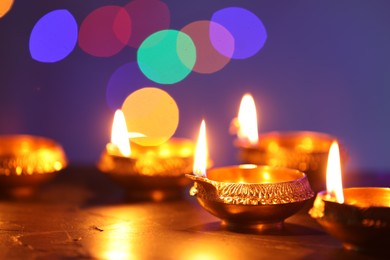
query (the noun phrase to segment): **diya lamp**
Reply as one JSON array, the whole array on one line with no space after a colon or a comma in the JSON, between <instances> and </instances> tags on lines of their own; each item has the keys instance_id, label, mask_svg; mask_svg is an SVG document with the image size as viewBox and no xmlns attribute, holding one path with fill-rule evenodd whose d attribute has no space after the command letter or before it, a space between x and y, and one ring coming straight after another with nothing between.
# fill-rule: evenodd
<instances>
[{"instance_id":1,"label":"diya lamp","mask_svg":"<svg viewBox=\"0 0 390 260\"><path fill-rule=\"evenodd\" d=\"M18 198L28 196L32 194L38 186L50 180L61 170L67 166L67 160L65 154L61 145L51 139L32 135L5 135L0 137L0 187L2 195Z\"/></svg>"},{"instance_id":2,"label":"diya lamp","mask_svg":"<svg viewBox=\"0 0 390 260\"><path fill-rule=\"evenodd\" d=\"M304 204L307 200L311 199L314 195L305 174L297 170L282 168L278 168L267 166L259 166L251 164L223 167L211 169L206 172L207 148L205 125L203 120L200 129L199 137L197 142L194 163L193 174L187 174L186 176L195 182L190 191L190 195L195 196L200 205L207 211L221 220L223 225L229 229L238 230L251 230L262 231L275 228L277 229L281 228L284 220L298 211Z\"/></svg>"},{"instance_id":3,"label":"diya lamp","mask_svg":"<svg viewBox=\"0 0 390 260\"><path fill-rule=\"evenodd\" d=\"M107 175L115 182L126 189L127 196L131 199L144 199L158 201L177 198L182 196L183 190L190 182L183 174L192 172L193 161L194 144L191 140L182 138L172 138L168 141L158 146L142 146L129 141L131 138L139 136L139 134L129 134L127 128L125 118L121 110L117 110L115 114L112 130L111 142L107 144L97 165L99 170Z\"/></svg>"},{"instance_id":4,"label":"diya lamp","mask_svg":"<svg viewBox=\"0 0 390 260\"><path fill-rule=\"evenodd\" d=\"M387 251L390 239L390 188L367 187L345 188L342 187L342 177L340 163L340 158L338 145L335 141L330 148L326 175L327 179L326 183L327 189L318 193L313 206L309 213L328 233L342 242L343 246L347 249L378 252Z\"/></svg>"},{"instance_id":5,"label":"diya lamp","mask_svg":"<svg viewBox=\"0 0 390 260\"><path fill-rule=\"evenodd\" d=\"M260 165L265 165L290 168L296 169L306 173L312 188L316 191L324 190L326 162L330 145L336 139L335 137L324 133L308 131L295 131L281 132L277 131L264 133L259 136L258 132L256 106L251 94L245 94L242 99L239 111L237 118L233 119L230 130L233 134L237 134L237 138L234 142L234 146L238 149L238 156L241 163L250 163Z\"/></svg>"}]
</instances>

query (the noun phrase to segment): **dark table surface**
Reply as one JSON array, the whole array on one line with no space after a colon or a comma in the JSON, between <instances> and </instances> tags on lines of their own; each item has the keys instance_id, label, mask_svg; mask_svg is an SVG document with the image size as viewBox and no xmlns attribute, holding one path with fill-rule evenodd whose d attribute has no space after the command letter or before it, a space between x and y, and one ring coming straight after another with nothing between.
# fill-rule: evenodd
<instances>
[{"instance_id":1,"label":"dark table surface","mask_svg":"<svg viewBox=\"0 0 390 260\"><path fill-rule=\"evenodd\" d=\"M132 202L125 200L123 190L94 168L77 166L69 168L58 174L54 180L44 185L31 197L19 200L2 198L0 202L0 259L65 259L69 258L116 259L279 259L369 259L386 258L390 259L390 255L349 251L343 249L341 243L324 232L321 228L307 213L309 205L297 214L287 219L283 230L260 234L255 232L233 232L221 227L219 220L202 209L194 198L185 195L183 199L163 202ZM390 172L366 172L362 174L349 174L345 178L345 187L360 186L373 186L390 187Z\"/></svg>"}]
</instances>

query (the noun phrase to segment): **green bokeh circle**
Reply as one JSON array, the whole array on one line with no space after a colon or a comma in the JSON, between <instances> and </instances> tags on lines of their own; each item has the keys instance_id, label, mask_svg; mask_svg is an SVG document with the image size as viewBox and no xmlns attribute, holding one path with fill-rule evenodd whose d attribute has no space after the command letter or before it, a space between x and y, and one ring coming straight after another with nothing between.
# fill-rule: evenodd
<instances>
[{"instance_id":1,"label":"green bokeh circle","mask_svg":"<svg viewBox=\"0 0 390 260\"><path fill-rule=\"evenodd\" d=\"M185 33L175 30L163 30L155 33L146 38L140 46L137 53L137 59L139 67L146 77L155 82L162 84L174 84L184 79L192 70L195 64L196 58L196 48L191 38Z\"/></svg>"}]
</instances>

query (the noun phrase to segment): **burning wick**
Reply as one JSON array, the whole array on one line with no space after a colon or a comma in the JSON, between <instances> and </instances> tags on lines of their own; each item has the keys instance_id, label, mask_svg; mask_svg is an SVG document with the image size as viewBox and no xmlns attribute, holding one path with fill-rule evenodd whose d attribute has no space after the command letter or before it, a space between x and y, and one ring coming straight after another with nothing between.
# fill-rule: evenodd
<instances>
[{"instance_id":1,"label":"burning wick","mask_svg":"<svg viewBox=\"0 0 390 260\"><path fill-rule=\"evenodd\" d=\"M129 136L124 115L122 111L118 109L115 113L112 128L111 137L111 141L109 145L108 146L110 152L114 153L118 152L122 155L126 157L130 157L131 153L130 143L129 140Z\"/></svg>"},{"instance_id":2,"label":"burning wick","mask_svg":"<svg viewBox=\"0 0 390 260\"><path fill-rule=\"evenodd\" d=\"M344 203L344 199L342 183L341 167L340 158L339 146L337 142L333 142L330 148L328 158L327 166L326 179L327 193L330 199L338 202L339 204Z\"/></svg>"},{"instance_id":3,"label":"burning wick","mask_svg":"<svg viewBox=\"0 0 390 260\"><path fill-rule=\"evenodd\" d=\"M205 177L206 177L206 170L208 154L208 150L206 136L206 127L205 122L206 121L202 120L198 137L195 150L194 161L193 171L194 175Z\"/></svg>"},{"instance_id":4,"label":"burning wick","mask_svg":"<svg viewBox=\"0 0 390 260\"><path fill-rule=\"evenodd\" d=\"M245 94L242 99L241 102L237 118L234 118L231 124L230 132L236 134L240 140L246 143L253 145L258 143L258 134L257 119L257 115L255 103L253 97L249 94Z\"/></svg>"}]
</instances>

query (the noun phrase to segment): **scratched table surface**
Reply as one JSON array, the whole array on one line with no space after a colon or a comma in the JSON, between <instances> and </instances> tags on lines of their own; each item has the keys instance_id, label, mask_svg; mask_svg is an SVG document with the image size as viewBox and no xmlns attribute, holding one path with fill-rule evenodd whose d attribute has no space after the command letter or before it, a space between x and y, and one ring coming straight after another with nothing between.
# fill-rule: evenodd
<instances>
[{"instance_id":1,"label":"scratched table surface","mask_svg":"<svg viewBox=\"0 0 390 260\"><path fill-rule=\"evenodd\" d=\"M365 253L344 250L339 242L324 232L321 228L307 213L309 206L285 221L284 229L261 234L254 232L233 232L221 227L219 220L206 212L199 206L194 198L186 195L182 199L164 202L132 202L125 199L123 190L93 167L71 167L58 174L54 180L44 185L31 197L19 200L2 198L0 202L0 259L262 259L365 259L390 258L386 253ZM390 187L390 172L372 172L363 174L349 174L345 186L373 186Z\"/></svg>"}]
</instances>

